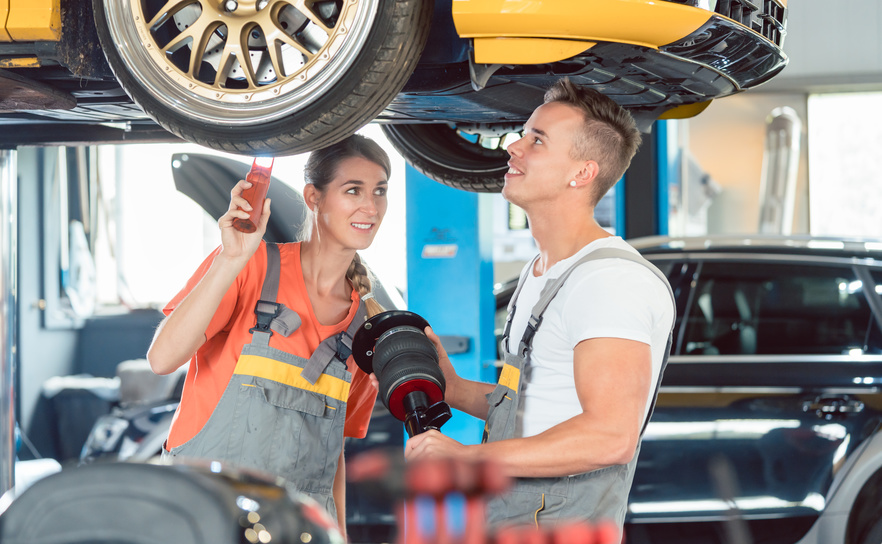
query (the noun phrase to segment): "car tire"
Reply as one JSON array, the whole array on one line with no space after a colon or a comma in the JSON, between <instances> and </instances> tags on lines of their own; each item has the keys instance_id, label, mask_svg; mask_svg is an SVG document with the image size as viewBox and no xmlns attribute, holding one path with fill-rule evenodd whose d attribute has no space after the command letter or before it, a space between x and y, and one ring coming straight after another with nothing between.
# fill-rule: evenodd
<instances>
[{"instance_id":1,"label":"car tire","mask_svg":"<svg viewBox=\"0 0 882 544\"><path fill-rule=\"evenodd\" d=\"M872 522L864 537L860 540L861 544L882 544L882 517Z\"/></svg>"},{"instance_id":2,"label":"car tire","mask_svg":"<svg viewBox=\"0 0 882 544\"><path fill-rule=\"evenodd\" d=\"M434 180L455 188L475 192L500 192L504 184L504 175L508 169L509 154L499 145L484 147L479 138L466 138L455 127L445 124L388 124L381 127L392 145L417 171Z\"/></svg>"},{"instance_id":3,"label":"car tire","mask_svg":"<svg viewBox=\"0 0 882 544\"><path fill-rule=\"evenodd\" d=\"M315 2L309 10L297 9L293 0L263 0L239 3L197 0L175 4L152 0L93 0L97 31L104 52L117 79L133 100L162 127L183 139L224 151L242 154L296 154L324 147L348 136L372 120L392 101L411 75L428 36L434 2L428 0L356 0Z\"/></svg>"}]
</instances>

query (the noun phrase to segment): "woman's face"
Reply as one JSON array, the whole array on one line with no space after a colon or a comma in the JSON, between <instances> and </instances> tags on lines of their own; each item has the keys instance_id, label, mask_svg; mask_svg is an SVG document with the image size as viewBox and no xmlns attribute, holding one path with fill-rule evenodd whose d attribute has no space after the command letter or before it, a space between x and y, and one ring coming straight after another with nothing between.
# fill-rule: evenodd
<instances>
[{"instance_id":1,"label":"woman's face","mask_svg":"<svg viewBox=\"0 0 882 544\"><path fill-rule=\"evenodd\" d=\"M336 170L335 176L326 187L323 194L318 195L318 203L315 209L321 243L337 242L346 249L360 250L369 247L375 236L387 209L387 175L382 166L361 157L350 157L340 162Z\"/></svg>"}]
</instances>

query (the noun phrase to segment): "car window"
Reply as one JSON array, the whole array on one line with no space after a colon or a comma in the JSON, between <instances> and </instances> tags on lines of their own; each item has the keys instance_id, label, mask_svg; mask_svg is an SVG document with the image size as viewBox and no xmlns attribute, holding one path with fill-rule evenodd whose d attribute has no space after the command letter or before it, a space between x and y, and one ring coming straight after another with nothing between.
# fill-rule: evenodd
<instances>
[{"instance_id":1,"label":"car window","mask_svg":"<svg viewBox=\"0 0 882 544\"><path fill-rule=\"evenodd\" d=\"M700 272L684 335L683 353L709 355L792 354L852 354L865 352L868 348L872 315L860 282L850 267L844 267L734 262L706 262Z\"/></svg>"},{"instance_id":2,"label":"car window","mask_svg":"<svg viewBox=\"0 0 882 544\"><path fill-rule=\"evenodd\" d=\"M876 354L882 353L882 324L874 317L868 332L867 349L867 353ZM874 271L872 275L875 285L875 296L882 299L882 271Z\"/></svg>"},{"instance_id":3,"label":"car window","mask_svg":"<svg viewBox=\"0 0 882 544\"><path fill-rule=\"evenodd\" d=\"M693 262L685 262L654 258L651 256L647 258L667 277L676 301L677 309L673 333L673 339L680 339L680 331L683 325L685 309L691 289L691 284L695 275L697 264ZM679 343L675 343L672 347L672 353L680 353Z\"/></svg>"}]
</instances>

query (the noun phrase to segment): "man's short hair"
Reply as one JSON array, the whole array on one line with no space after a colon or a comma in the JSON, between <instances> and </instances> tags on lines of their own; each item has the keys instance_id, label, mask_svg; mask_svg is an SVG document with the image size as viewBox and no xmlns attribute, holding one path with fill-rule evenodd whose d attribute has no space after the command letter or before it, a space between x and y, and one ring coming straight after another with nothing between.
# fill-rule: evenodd
<instances>
[{"instance_id":1,"label":"man's short hair","mask_svg":"<svg viewBox=\"0 0 882 544\"><path fill-rule=\"evenodd\" d=\"M545 93L544 103L558 102L568 104L582 111L585 121L580 132L574 136L574 144L571 153L575 160L595 160L599 166L599 173L596 181L593 204L597 203L622 176L627 169L642 139L632 115L610 98L592 89L575 85L567 78L561 78Z\"/></svg>"}]
</instances>

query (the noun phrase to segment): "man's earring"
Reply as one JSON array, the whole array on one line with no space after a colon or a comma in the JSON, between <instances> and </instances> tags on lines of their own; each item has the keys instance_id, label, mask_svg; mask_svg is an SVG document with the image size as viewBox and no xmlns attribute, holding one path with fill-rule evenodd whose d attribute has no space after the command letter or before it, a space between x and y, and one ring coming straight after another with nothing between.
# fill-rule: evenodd
<instances>
[{"instance_id":1,"label":"man's earring","mask_svg":"<svg viewBox=\"0 0 882 544\"><path fill-rule=\"evenodd\" d=\"M571 180L569 184L572 187L576 187L577 183L576 180Z\"/></svg>"}]
</instances>

